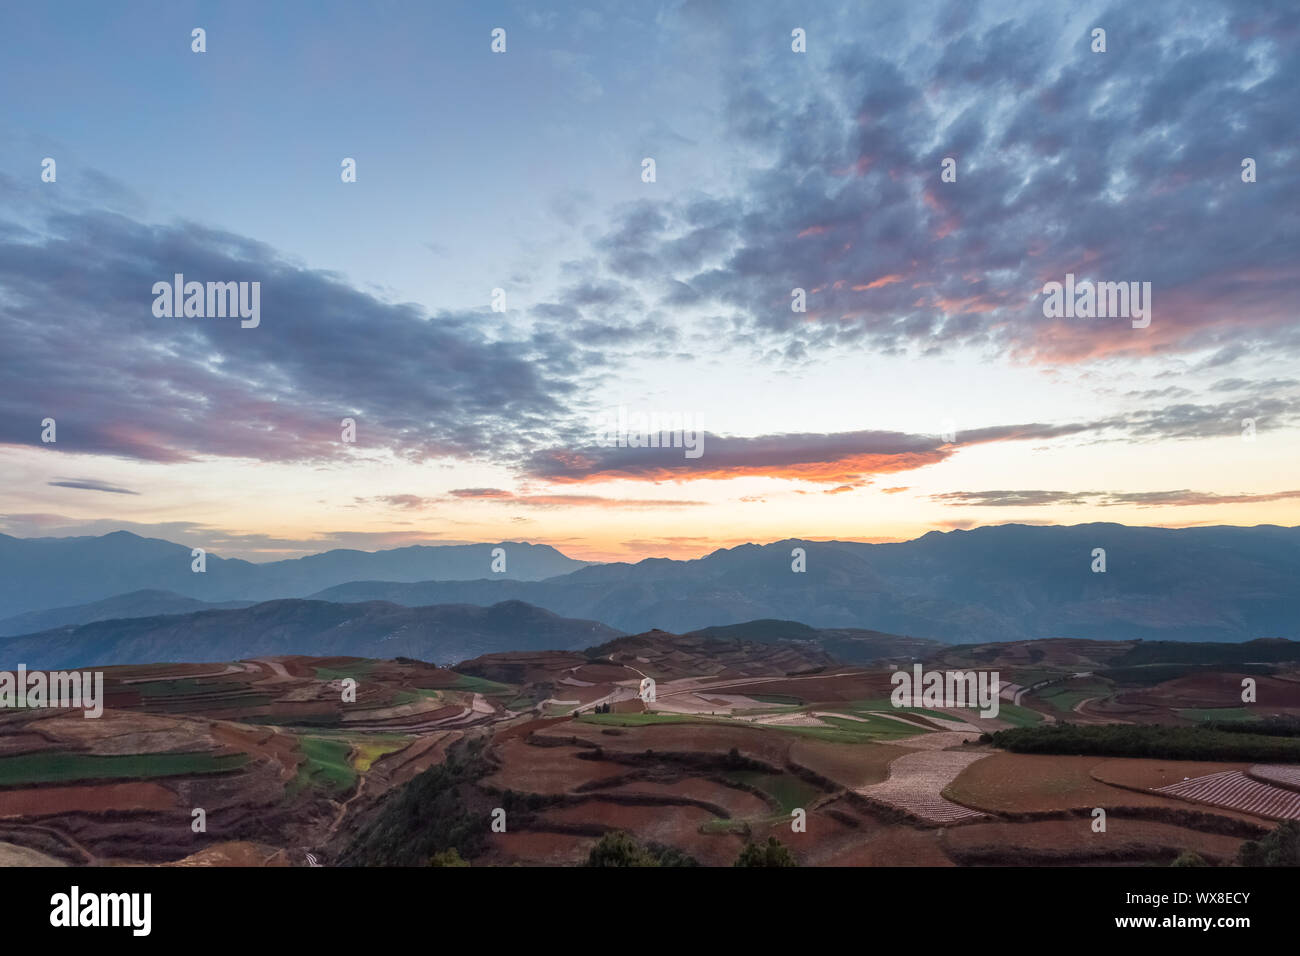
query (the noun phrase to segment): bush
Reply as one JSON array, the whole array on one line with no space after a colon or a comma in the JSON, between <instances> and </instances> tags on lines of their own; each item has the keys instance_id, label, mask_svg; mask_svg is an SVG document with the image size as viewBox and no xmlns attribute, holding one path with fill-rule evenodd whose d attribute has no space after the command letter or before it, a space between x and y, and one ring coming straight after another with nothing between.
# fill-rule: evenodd
<instances>
[{"instance_id":1,"label":"bush","mask_svg":"<svg viewBox=\"0 0 1300 956\"><path fill-rule=\"evenodd\" d=\"M785 847L774 837L769 837L766 844L748 843L742 851L734 866L739 867L797 867L798 865L790 851Z\"/></svg>"},{"instance_id":2,"label":"bush","mask_svg":"<svg viewBox=\"0 0 1300 956\"><path fill-rule=\"evenodd\" d=\"M591 851L586 866L591 867L656 867L660 865L657 859L631 837L623 831L611 831L606 833Z\"/></svg>"},{"instance_id":3,"label":"bush","mask_svg":"<svg viewBox=\"0 0 1300 956\"><path fill-rule=\"evenodd\" d=\"M426 864L436 855L452 850L463 860L471 859L485 850L489 824L488 813L467 811L465 796L475 782L493 770L483 756L483 741L454 746L445 762L417 775L399 791L386 799L380 811L357 835L340 857L342 866L418 866ZM507 795L506 802L515 803L514 795Z\"/></svg>"},{"instance_id":4,"label":"bush","mask_svg":"<svg viewBox=\"0 0 1300 956\"><path fill-rule=\"evenodd\" d=\"M643 847L624 831L611 831L606 833L591 851L586 865L592 867L698 867L698 861L674 847L652 842Z\"/></svg>"},{"instance_id":5,"label":"bush","mask_svg":"<svg viewBox=\"0 0 1300 956\"><path fill-rule=\"evenodd\" d=\"M1210 729L1200 726L1184 727L1130 724L1082 725L1060 723L996 731L992 736L993 745L1016 752L1235 762L1300 762L1300 739L1254 733L1241 733Z\"/></svg>"},{"instance_id":6,"label":"bush","mask_svg":"<svg viewBox=\"0 0 1300 956\"><path fill-rule=\"evenodd\" d=\"M430 859L430 866L435 867L470 867L469 863L463 859L455 848L451 848L434 854Z\"/></svg>"},{"instance_id":7,"label":"bush","mask_svg":"<svg viewBox=\"0 0 1300 956\"><path fill-rule=\"evenodd\" d=\"M1242 866L1261 867L1287 867L1300 866L1300 822L1288 820L1260 840L1247 841L1240 847L1238 860Z\"/></svg>"}]
</instances>

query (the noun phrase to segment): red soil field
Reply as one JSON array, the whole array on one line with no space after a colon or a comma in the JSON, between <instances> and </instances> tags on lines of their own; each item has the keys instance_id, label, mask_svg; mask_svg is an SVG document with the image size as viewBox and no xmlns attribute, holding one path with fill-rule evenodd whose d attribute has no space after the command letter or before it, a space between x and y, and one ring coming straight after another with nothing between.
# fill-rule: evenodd
<instances>
[{"instance_id":1,"label":"red soil field","mask_svg":"<svg viewBox=\"0 0 1300 956\"><path fill-rule=\"evenodd\" d=\"M0 818L17 817L33 818L75 812L136 811L142 810L165 811L177 805L177 797L173 792L157 783L145 781L88 786L47 787L0 791Z\"/></svg>"},{"instance_id":2,"label":"red soil field","mask_svg":"<svg viewBox=\"0 0 1300 956\"><path fill-rule=\"evenodd\" d=\"M741 753L779 767L784 765L791 746L799 739L798 735L750 727L703 722L656 724L636 727L618 728L622 733L615 735L603 734L601 726L573 721L541 730L541 736L559 740L572 736L595 743L605 749L639 753L649 749L659 752L696 752L725 754L733 747Z\"/></svg>"},{"instance_id":3,"label":"red soil field","mask_svg":"<svg viewBox=\"0 0 1300 956\"><path fill-rule=\"evenodd\" d=\"M1095 779L1092 770L1099 765L1121 762L1102 757L996 753L965 768L945 792L953 799L969 806L988 811L1017 813L1115 806L1153 806L1176 807L1178 802L1153 794L1125 790Z\"/></svg>"},{"instance_id":4,"label":"red soil field","mask_svg":"<svg viewBox=\"0 0 1300 956\"><path fill-rule=\"evenodd\" d=\"M1042 851L1046 854L1059 854L1062 862L1084 862L1089 855L1102 860L1108 854L1122 854L1126 848L1135 856L1139 856L1143 847L1161 848L1175 852L1193 850L1209 860L1228 862L1235 857L1243 838L1210 833L1155 821L1130 819L1109 815L1106 832L1092 832L1092 818L1019 822L993 822L975 823L944 831L943 844L959 860L964 852L979 852L982 858L1011 865L1024 864L1024 854L1017 859L1019 850Z\"/></svg>"},{"instance_id":5,"label":"red soil field","mask_svg":"<svg viewBox=\"0 0 1300 956\"><path fill-rule=\"evenodd\" d=\"M674 846L695 857L701 864L728 866L734 862L745 842L740 836L731 834L701 834L698 827L715 818L708 811L690 806L628 806L597 801L590 801L580 805L550 809L541 815L544 820L555 823L603 826L627 831L643 844L652 841Z\"/></svg>"},{"instance_id":6,"label":"red soil field","mask_svg":"<svg viewBox=\"0 0 1300 956\"><path fill-rule=\"evenodd\" d=\"M733 819L767 817L778 812L765 800L750 792L731 787L700 777L689 777L673 782L633 781L611 788L588 791L596 795L612 794L621 795L649 795L659 797L675 797L703 801L717 805L728 811Z\"/></svg>"},{"instance_id":7,"label":"red soil field","mask_svg":"<svg viewBox=\"0 0 1300 956\"><path fill-rule=\"evenodd\" d=\"M1242 763L1126 758L1104 758L1090 769L1093 777L1107 783L1144 790L1151 790L1181 782L1186 779L1232 770L1244 770L1247 765Z\"/></svg>"},{"instance_id":8,"label":"red soil field","mask_svg":"<svg viewBox=\"0 0 1300 956\"><path fill-rule=\"evenodd\" d=\"M789 749L789 760L847 788L862 787L881 782L887 778L889 763L906 751L899 746L876 744L842 744L808 738L797 738Z\"/></svg>"},{"instance_id":9,"label":"red soil field","mask_svg":"<svg viewBox=\"0 0 1300 956\"><path fill-rule=\"evenodd\" d=\"M873 828L863 833L861 841L844 849L833 852L819 863L828 866L872 866L895 867L922 866L954 866L953 861L944 853L940 839L941 829L919 829L897 826Z\"/></svg>"},{"instance_id":10,"label":"red soil field","mask_svg":"<svg viewBox=\"0 0 1300 956\"><path fill-rule=\"evenodd\" d=\"M483 781L489 786L529 793L552 794L565 793L585 783L615 778L627 773L629 768L610 763L578 759L575 755L584 749L573 747L542 747L531 745L517 737L495 744L495 751L503 761L503 768Z\"/></svg>"},{"instance_id":11,"label":"red soil field","mask_svg":"<svg viewBox=\"0 0 1300 956\"><path fill-rule=\"evenodd\" d=\"M1267 712L1271 708L1300 707L1300 683L1266 676L1231 673L1211 673L1191 675L1162 683L1154 687L1124 692L1120 697L1121 702L1153 705L1183 709L1190 708L1242 707L1242 679L1249 676L1256 681L1256 704L1244 705L1250 708L1258 707Z\"/></svg>"}]
</instances>

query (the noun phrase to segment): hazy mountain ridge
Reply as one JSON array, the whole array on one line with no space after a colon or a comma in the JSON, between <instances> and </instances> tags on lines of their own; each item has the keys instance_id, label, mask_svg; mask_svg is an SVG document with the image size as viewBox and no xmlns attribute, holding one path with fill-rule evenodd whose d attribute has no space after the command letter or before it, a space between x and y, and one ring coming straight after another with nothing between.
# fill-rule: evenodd
<instances>
[{"instance_id":1,"label":"hazy mountain ridge","mask_svg":"<svg viewBox=\"0 0 1300 956\"><path fill-rule=\"evenodd\" d=\"M0 617L97 602L145 589L170 591L181 596L208 602L250 602L307 596L333 585L363 579L411 582L426 580L468 580L492 575L492 549L505 549L506 571L499 574L501 579L538 580L586 567L590 563L571 559L550 546L516 542L434 546L419 545L373 552L337 548L317 555L258 564L208 553L204 573L193 572L190 547L121 531L97 537L21 539L0 534Z\"/></svg>"},{"instance_id":2,"label":"hazy mountain ridge","mask_svg":"<svg viewBox=\"0 0 1300 956\"><path fill-rule=\"evenodd\" d=\"M404 607L384 602L345 604L288 598L232 610L207 610L186 614L102 621L0 640L0 668L12 668L21 663L31 668L53 669L99 665L187 661L221 661L280 655L349 656L389 659L401 656L445 665L495 651L530 649L579 649L611 639L621 633L598 622L571 620L522 602L508 601L485 607L465 604L430 607Z\"/></svg>"},{"instance_id":3,"label":"hazy mountain ridge","mask_svg":"<svg viewBox=\"0 0 1300 956\"><path fill-rule=\"evenodd\" d=\"M322 591L317 598L348 601L380 599L406 604L466 601L480 604L513 597L570 616L601 620L632 634L657 627L678 633L766 618L795 620L817 628L866 628L956 643L1057 637L1242 641L1258 637L1300 637L1300 529L1271 526L1170 529L1090 524L1067 527L1008 525L926 535L909 542L880 544L791 540L716 551L695 561L656 560L595 566L541 582L355 582ZM791 572L791 550L797 547L806 551L807 572ZM1095 548L1106 550L1106 573L1091 571Z\"/></svg>"},{"instance_id":4,"label":"hazy mountain ridge","mask_svg":"<svg viewBox=\"0 0 1300 956\"><path fill-rule=\"evenodd\" d=\"M409 608L460 603L487 607L503 601L522 601L564 617L601 622L628 634L660 629L679 634L759 620L797 621L808 627L903 634L950 643L1024 640L1050 637L1237 642L1263 637L1300 637L1300 529L1271 526L1168 529L1092 524L1067 527L1008 525L925 535L910 542L880 544L791 540L721 549L696 560L648 559L640 562L593 565L542 580L489 579L491 545L406 549L391 552L329 552L315 566L328 578L361 563L379 570L394 564L411 573L433 552L474 578L461 580L353 580L303 594L277 592L272 598L302 597L334 603L388 602ZM112 535L97 539L62 539L97 542L96 588L111 586L131 561L158 557L157 544L184 551L181 574L190 591L235 592L240 564L266 575L243 587L260 593L285 578L301 591L305 558L266 566L226 561L200 576L189 571L188 552L177 545ZM513 575L571 560L548 546L506 544ZM79 623L105 615L103 607L58 608L52 620ZM34 576L28 567L0 587L13 593ZM32 613L0 624L0 635L27 621L51 620ZM792 549L805 550L807 572L791 571ZM1092 572L1095 548L1106 549L1106 573ZM0 536L0 563L5 561L15 539ZM163 578L175 579L176 552L171 550ZM130 576L147 577L158 566L145 564ZM130 606L127 593L101 604ZM60 578L71 573L44 566L43 574ZM120 554L103 554L113 543L121 543ZM227 564L238 573L221 578Z\"/></svg>"},{"instance_id":5,"label":"hazy mountain ridge","mask_svg":"<svg viewBox=\"0 0 1300 956\"><path fill-rule=\"evenodd\" d=\"M142 589L91 603L23 613L0 621L0 637L28 634L50 629L72 627L97 621L128 618L149 617L245 607L252 603L247 601L207 602L183 596L174 592L155 589Z\"/></svg>"}]
</instances>

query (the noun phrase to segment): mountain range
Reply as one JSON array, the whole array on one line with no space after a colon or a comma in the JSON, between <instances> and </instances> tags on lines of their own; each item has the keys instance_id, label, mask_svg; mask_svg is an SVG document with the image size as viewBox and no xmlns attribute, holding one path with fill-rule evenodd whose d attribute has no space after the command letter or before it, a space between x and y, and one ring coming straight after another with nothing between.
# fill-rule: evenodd
<instances>
[{"instance_id":1,"label":"mountain range","mask_svg":"<svg viewBox=\"0 0 1300 956\"><path fill-rule=\"evenodd\" d=\"M902 543L816 542L793 539L765 545L747 544L688 561L657 559L592 566L546 581L354 582L326 589L314 596L333 601L385 600L407 605L455 602L486 604L505 599L523 600L563 615L599 620L632 634L656 627L679 633L764 618L794 620L817 628L864 628L960 643L1067 637L1120 640L1243 641L1258 637L1300 637L1300 529L1273 526L1166 529L1099 523L1066 527L1011 525L930 534ZM803 549L806 571L794 572L794 549ZM1098 562L1097 549L1104 551L1104 572Z\"/></svg>"},{"instance_id":2,"label":"mountain range","mask_svg":"<svg viewBox=\"0 0 1300 956\"><path fill-rule=\"evenodd\" d=\"M653 558L634 563L593 564L574 560L545 545L518 543L403 548L382 552L335 551L300 559L257 564L208 556L206 574L192 573L188 548L119 531L99 538L24 539L0 538L0 635L27 635L112 620L237 611L243 605L301 597L329 605L380 604L416 610L439 605L491 606L521 601L564 618L603 624L616 633L642 633L657 628L679 634L755 621L797 622L810 628L907 635L954 644L1060 637L1112 640L1240 641L1300 635L1300 528L1275 526L1166 529L1100 523L1065 527L1010 525L937 533L900 543L789 540L721 549L693 561ZM491 551L506 549L508 574L491 573ZM520 633L514 649L530 648L533 635ZM284 653L326 653L308 646ZM389 621L362 629L378 635ZM396 609L377 616L400 620ZM291 640L308 639L300 628ZM320 647L332 639L323 629Z\"/></svg>"},{"instance_id":3,"label":"mountain range","mask_svg":"<svg viewBox=\"0 0 1300 956\"><path fill-rule=\"evenodd\" d=\"M105 665L187 661L224 661L280 655L347 656L387 659L405 657L446 665L485 654L509 650L580 649L618 637L620 632L596 622L567 619L515 600L490 606L448 605L433 607L403 607L382 602L335 604L321 601L290 599L259 603L245 608L102 621L0 640L0 668L14 668L19 662L33 669L59 669Z\"/></svg>"},{"instance_id":4,"label":"mountain range","mask_svg":"<svg viewBox=\"0 0 1300 956\"><path fill-rule=\"evenodd\" d=\"M432 580L453 581L486 578L537 580L585 568L590 562L571 559L550 546L515 542L464 545L416 546L372 552L338 549L300 558L258 563L206 554L203 573L193 571L190 547L120 531L97 537L23 539L0 534L0 619L28 612L89 603L140 590L163 590L206 602L254 602L282 598L305 597L330 586L363 579L402 582ZM493 572L493 550L504 549L505 571Z\"/></svg>"}]
</instances>

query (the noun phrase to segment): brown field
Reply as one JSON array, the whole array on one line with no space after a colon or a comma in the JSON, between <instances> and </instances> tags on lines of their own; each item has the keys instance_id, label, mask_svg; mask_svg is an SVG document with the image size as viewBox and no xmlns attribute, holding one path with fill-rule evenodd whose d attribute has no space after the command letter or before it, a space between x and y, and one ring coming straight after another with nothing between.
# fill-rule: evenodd
<instances>
[{"instance_id":1,"label":"brown field","mask_svg":"<svg viewBox=\"0 0 1300 956\"><path fill-rule=\"evenodd\" d=\"M610 788L603 788L590 792L597 795L648 796L701 801L719 806L728 812L731 818L742 819L761 818L773 815L774 809L767 801L755 794L701 777L687 777L669 782L635 780Z\"/></svg>"},{"instance_id":2,"label":"brown field","mask_svg":"<svg viewBox=\"0 0 1300 956\"><path fill-rule=\"evenodd\" d=\"M580 805L550 809L539 815L544 824L552 824L625 830L642 842L656 842L675 847L695 857L701 864L727 866L733 863L745 843L742 837L731 834L701 834L698 828L715 818L707 810L691 806L630 806L590 800Z\"/></svg>"},{"instance_id":3,"label":"brown field","mask_svg":"<svg viewBox=\"0 0 1300 956\"><path fill-rule=\"evenodd\" d=\"M598 838L577 836L569 834L533 831L510 831L494 835L484 862L505 865L517 863L527 865L581 865L585 863L592 847L598 842Z\"/></svg>"},{"instance_id":4,"label":"brown field","mask_svg":"<svg viewBox=\"0 0 1300 956\"><path fill-rule=\"evenodd\" d=\"M491 655L468 663L465 673L509 685L476 692L461 674L412 661L367 661L348 658L271 658L228 664L107 668L106 690L127 709L109 709L100 721L53 710L0 713L0 757L54 752L147 759L166 753L245 754L249 761L230 772L104 783L0 789L0 863L50 859L78 864L305 865L309 848L328 866L398 788L446 758L450 748L482 738L491 771L482 780L461 783L458 797L471 812L498 805L501 790L520 796L506 834L492 834L479 864L581 864L604 831L624 829L640 842L670 845L708 865L731 866L746 841L775 836L805 865L1071 865L1164 863L1186 848L1216 862L1231 862L1242 840L1273 825L1265 816L1300 815L1300 779L1295 768L1223 763L1013 754L971 743L980 729L953 730L947 718L901 717L931 731L886 742L832 742L813 735L849 736L819 716L853 702L890 696L889 671L820 664L816 647L746 646L736 641L666 636L614 645L614 663L565 651ZM1239 705L1237 674L1198 674L1087 707L1097 719L1165 720L1178 708ZM1093 669L1132 645L1042 641L946 650L956 666L1017 667L1032 681L1050 667ZM545 716L541 701L612 700L615 714L648 710L631 692L642 671L655 675L664 711L717 710L698 719L618 726L612 721ZM1259 687L1263 710L1300 698L1300 682L1263 677ZM779 708L758 698L780 695L806 702L798 711L773 718L808 725L789 729L752 720ZM340 674L359 675L358 703L342 703ZM807 809L807 833L792 833L787 809L797 804ZM209 834L191 833L189 807L208 812ZM1107 833L1092 833L1090 810L1107 808ZM358 765L353 756L383 754Z\"/></svg>"},{"instance_id":5,"label":"brown field","mask_svg":"<svg viewBox=\"0 0 1300 956\"><path fill-rule=\"evenodd\" d=\"M1151 688L1126 691L1118 696L1122 703L1180 709L1191 708L1242 707L1242 678L1250 676L1257 683L1257 703L1245 705L1248 709L1259 709L1262 713L1277 708L1300 708L1300 683L1273 677L1226 672L1191 675L1162 683Z\"/></svg>"},{"instance_id":6,"label":"brown field","mask_svg":"<svg viewBox=\"0 0 1300 956\"><path fill-rule=\"evenodd\" d=\"M168 810L177 805L177 797L172 791L157 783L146 781L89 786L47 787L0 791L0 818L24 817L33 819L67 813L118 811Z\"/></svg>"},{"instance_id":7,"label":"brown field","mask_svg":"<svg viewBox=\"0 0 1300 956\"><path fill-rule=\"evenodd\" d=\"M858 788L881 782L887 778L889 762L899 756L899 747L882 744L844 744L799 737L790 745L789 756L791 761L848 788Z\"/></svg>"},{"instance_id":8,"label":"brown field","mask_svg":"<svg viewBox=\"0 0 1300 956\"><path fill-rule=\"evenodd\" d=\"M192 867L282 867L291 865L285 850L245 841L236 841L213 845L174 862L161 865L165 866Z\"/></svg>"},{"instance_id":9,"label":"brown field","mask_svg":"<svg viewBox=\"0 0 1300 956\"><path fill-rule=\"evenodd\" d=\"M1229 862L1234 859L1243 838L1210 833L1164 823L1108 814L1105 832L1093 832L1091 817L1023 822L979 822L943 831L943 847L956 860L998 865L1024 865L1077 864L1090 862L1135 863L1167 862L1183 850L1192 850L1211 862Z\"/></svg>"},{"instance_id":10,"label":"brown field","mask_svg":"<svg viewBox=\"0 0 1300 956\"><path fill-rule=\"evenodd\" d=\"M1177 783L1187 779L1230 770L1244 770L1247 764L1198 761L1186 761L1128 758L1108 758L1095 763L1091 770L1092 775L1100 781L1142 790L1151 790Z\"/></svg>"},{"instance_id":11,"label":"brown field","mask_svg":"<svg viewBox=\"0 0 1300 956\"><path fill-rule=\"evenodd\" d=\"M514 737L498 744L494 751L503 763L503 768L483 781L489 786L524 793L559 794L568 792L589 783L614 779L625 774L628 769L614 764L578 759L576 754L584 752L584 748L569 747L542 747L533 745Z\"/></svg>"},{"instance_id":12,"label":"brown field","mask_svg":"<svg viewBox=\"0 0 1300 956\"><path fill-rule=\"evenodd\" d=\"M876 828L860 836L857 841L845 848L836 848L821 861L819 865L860 867L951 866L955 865L943 850L941 839L942 829L917 829L898 826Z\"/></svg>"},{"instance_id":13,"label":"brown field","mask_svg":"<svg viewBox=\"0 0 1300 956\"><path fill-rule=\"evenodd\" d=\"M607 750L639 752L649 749L659 752L690 752L724 754L734 747L742 754L779 767L784 764L791 746L800 739L797 735L730 723L708 722L651 725L633 728L618 728L619 734L606 734L601 726L572 721L543 730L539 735L554 740L566 740L571 736L596 744Z\"/></svg>"}]
</instances>

